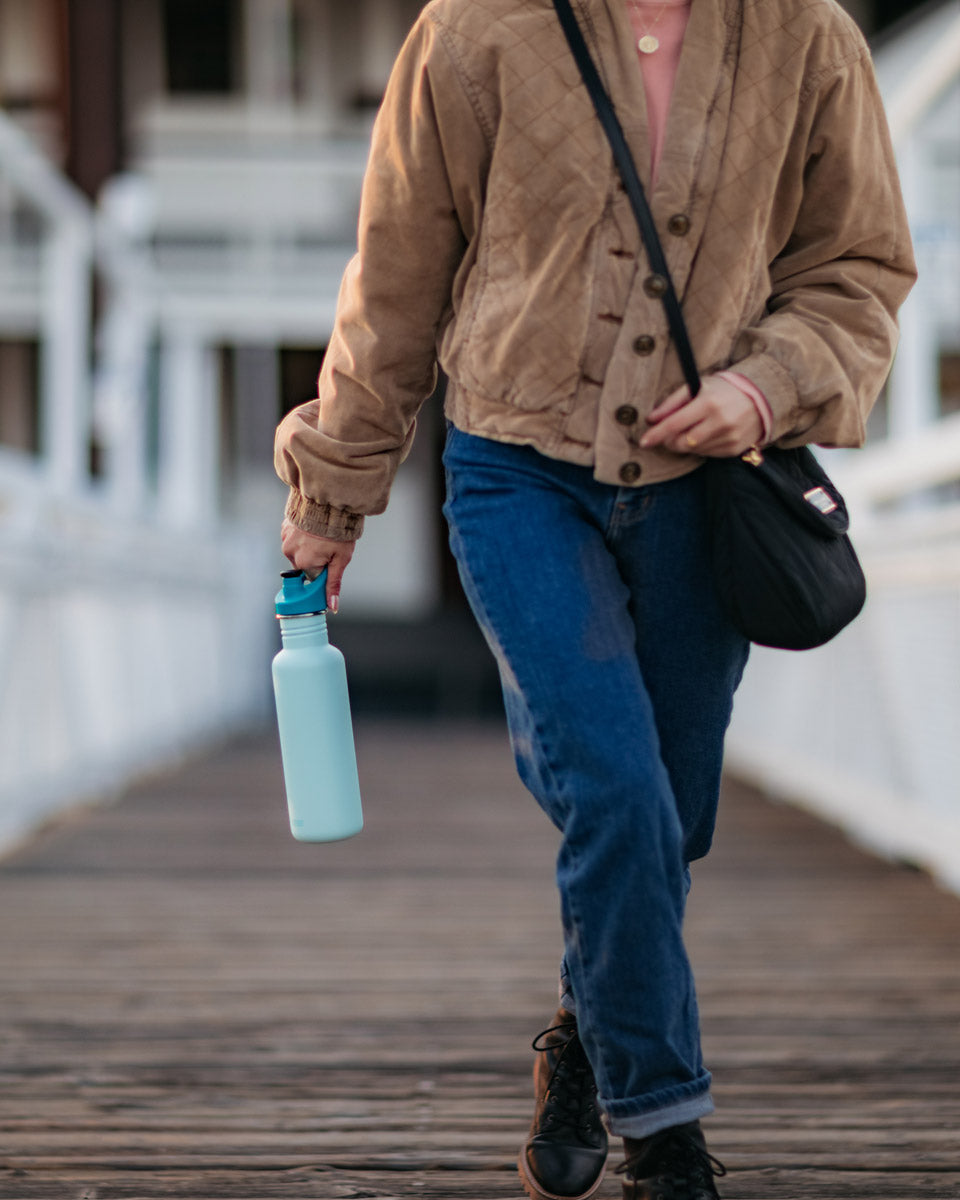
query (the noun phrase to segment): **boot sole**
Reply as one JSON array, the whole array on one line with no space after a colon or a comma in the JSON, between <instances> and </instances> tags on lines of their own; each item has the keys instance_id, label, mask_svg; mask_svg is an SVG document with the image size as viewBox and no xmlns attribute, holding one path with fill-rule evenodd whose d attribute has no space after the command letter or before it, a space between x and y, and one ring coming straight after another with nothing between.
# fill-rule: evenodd
<instances>
[{"instance_id":1,"label":"boot sole","mask_svg":"<svg viewBox=\"0 0 960 1200\"><path fill-rule=\"evenodd\" d=\"M519 1154L517 1166L522 1186L531 1200L586 1200L596 1192L604 1178L606 1167L602 1167L595 1181L588 1190L576 1195L564 1195L552 1193L544 1189L529 1172L526 1162L526 1142Z\"/></svg>"}]
</instances>

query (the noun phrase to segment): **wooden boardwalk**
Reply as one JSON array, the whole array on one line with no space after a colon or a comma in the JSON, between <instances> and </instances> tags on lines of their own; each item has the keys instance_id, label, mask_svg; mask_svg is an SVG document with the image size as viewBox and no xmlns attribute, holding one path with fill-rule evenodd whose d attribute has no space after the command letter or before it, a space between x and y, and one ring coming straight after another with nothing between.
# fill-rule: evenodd
<instances>
[{"instance_id":1,"label":"wooden boardwalk","mask_svg":"<svg viewBox=\"0 0 960 1200\"><path fill-rule=\"evenodd\" d=\"M551 867L556 836L514 779L504 736L498 727L361 725L358 741L368 822L362 837L333 847L300 847L287 833L274 740L252 739L138 788L118 804L76 814L0 864L0 1196L5 1200L98 1200L422 1197L438 1200L506 1200L520 1196L513 1162L531 1115L529 1040L552 1013L559 946ZM689 925L719 1112L708 1124L711 1145L731 1170L721 1189L730 1200L960 1199L960 904L915 872L873 861L809 818L729 784L716 851L697 871ZM618 1198L620 1181L610 1172L598 1196Z\"/></svg>"}]
</instances>

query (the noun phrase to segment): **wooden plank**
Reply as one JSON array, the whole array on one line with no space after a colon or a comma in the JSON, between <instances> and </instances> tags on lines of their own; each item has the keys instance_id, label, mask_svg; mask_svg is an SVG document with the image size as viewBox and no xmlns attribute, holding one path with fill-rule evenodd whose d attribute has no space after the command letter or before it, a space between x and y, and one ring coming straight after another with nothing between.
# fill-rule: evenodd
<instances>
[{"instance_id":1,"label":"wooden plank","mask_svg":"<svg viewBox=\"0 0 960 1200\"><path fill-rule=\"evenodd\" d=\"M502 1200L520 1195L513 1162L531 1111L530 1038L552 1013L559 940L553 869L556 835L514 778L503 731L491 726L368 725L357 736L368 828L352 843L302 847L288 836L274 739L251 739L143 784L119 803L76 813L0 864L0 1200L324 1197ZM715 1075L718 1114L710 1123L711 1143L731 1169L722 1192L732 1200L921 1200L960 1197L956 1134L960 1110L960 904L916 873L874 860L807 817L728 782L716 849L696 871L687 933L700 984L707 1060ZM597 1196L620 1196L612 1169Z\"/></svg>"},{"instance_id":2,"label":"wooden plank","mask_svg":"<svg viewBox=\"0 0 960 1200\"><path fill-rule=\"evenodd\" d=\"M522 1196L512 1162L495 1169L446 1168L436 1163L427 1170L399 1168L359 1170L326 1166L234 1171L217 1164L209 1169L142 1171L122 1166L106 1173L102 1168L74 1169L66 1173L23 1173L6 1184L0 1194L7 1200L146 1200L163 1197L190 1200L266 1200L289 1197L293 1200L396 1200L417 1195L433 1200L499 1200L507 1196ZM720 1184L725 1195L742 1200L768 1200L775 1197L810 1200L957 1200L960 1173L933 1176L928 1172L827 1173L792 1164L784 1169L777 1167L738 1171ZM619 1200L619 1180L610 1172L596 1194L599 1200Z\"/></svg>"}]
</instances>

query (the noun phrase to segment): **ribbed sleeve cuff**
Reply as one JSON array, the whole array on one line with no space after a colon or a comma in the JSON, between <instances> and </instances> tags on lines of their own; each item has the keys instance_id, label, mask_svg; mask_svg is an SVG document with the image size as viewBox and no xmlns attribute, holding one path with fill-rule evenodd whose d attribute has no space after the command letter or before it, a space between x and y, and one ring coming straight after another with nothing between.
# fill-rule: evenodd
<instances>
[{"instance_id":1,"label":"ribbed sleeve cuff","mask_svg":"<svg viewBox=\"0 0 960 1200\"><path fill-rule=\"evenodd\" d=\"M769 404L762 392L750 379L736 371L728 370L718 372L717 376L725 380L742 392L750 399L756 410L761 423L761 433L760 444L764 445L770 440L773 424L773 415Z\"/></svg>"},{"instance_id":2,"label":"ribbed sleeve cuff","mask_svg":"<svg viewBox=\"0 0 960 1200\"><path fill-rule=\"evenodd\" d=\"M729 370L745 377L758 389L768 404L772 417L772 427L767 439L774 442L789 432L797 422L799 403L796 383L788 372L771 356L762 352L757 352L731 366Z\"/></svg>"},{"instance_id":3,"label":"ribbed sleeve cuff","mask_svg":"<svg viewBox=\"0 0 960 1200\"><path fill-rule=\"evenodd\" d=\"M285 509L285 516L291 523L307 533L337 541L356 541L363 534L364 516L346 509L337 508L329 504L315 502L295 489L291 489Z\"/></svg>"}]
</instances>

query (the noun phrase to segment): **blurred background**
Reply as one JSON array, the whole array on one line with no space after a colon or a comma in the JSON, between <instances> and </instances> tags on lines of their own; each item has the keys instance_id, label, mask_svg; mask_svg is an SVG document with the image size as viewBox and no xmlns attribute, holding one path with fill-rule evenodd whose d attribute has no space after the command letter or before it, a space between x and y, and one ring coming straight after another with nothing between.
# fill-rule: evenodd
<instances>
[{"instance_id":1,"label":"blurred background","mask_svg":"<svg viewBox=\"0 0 960 1200\"><path fill-rule=\"evenodd\" d=\"M270 718L269 661L277 645L271 606L282 561L277 536L285 492L272 473L272 431L283 412L311 397L332 323L341 272L351 254L370 128L395 54L421 6L416 0L0 0L0 849L64 805L117 792L132 776ZM830 454L828 465L847 492L872 591L867 614L832 646L805 655L757 652L740 694L730 744L731 768L777 793L814 807L881 850L921 863L960 887L960 162L960 0L850 0L847 6L871 40L898 154L922 275L903 315L903 345L864 452ZM348 659L356 715L500 718L494 667L472 626L447 553L440 512L440 405L426 405L413 454L400 473L387 514L370 521L351 570L333 635Z\"/></svg>"}]
</instances>

